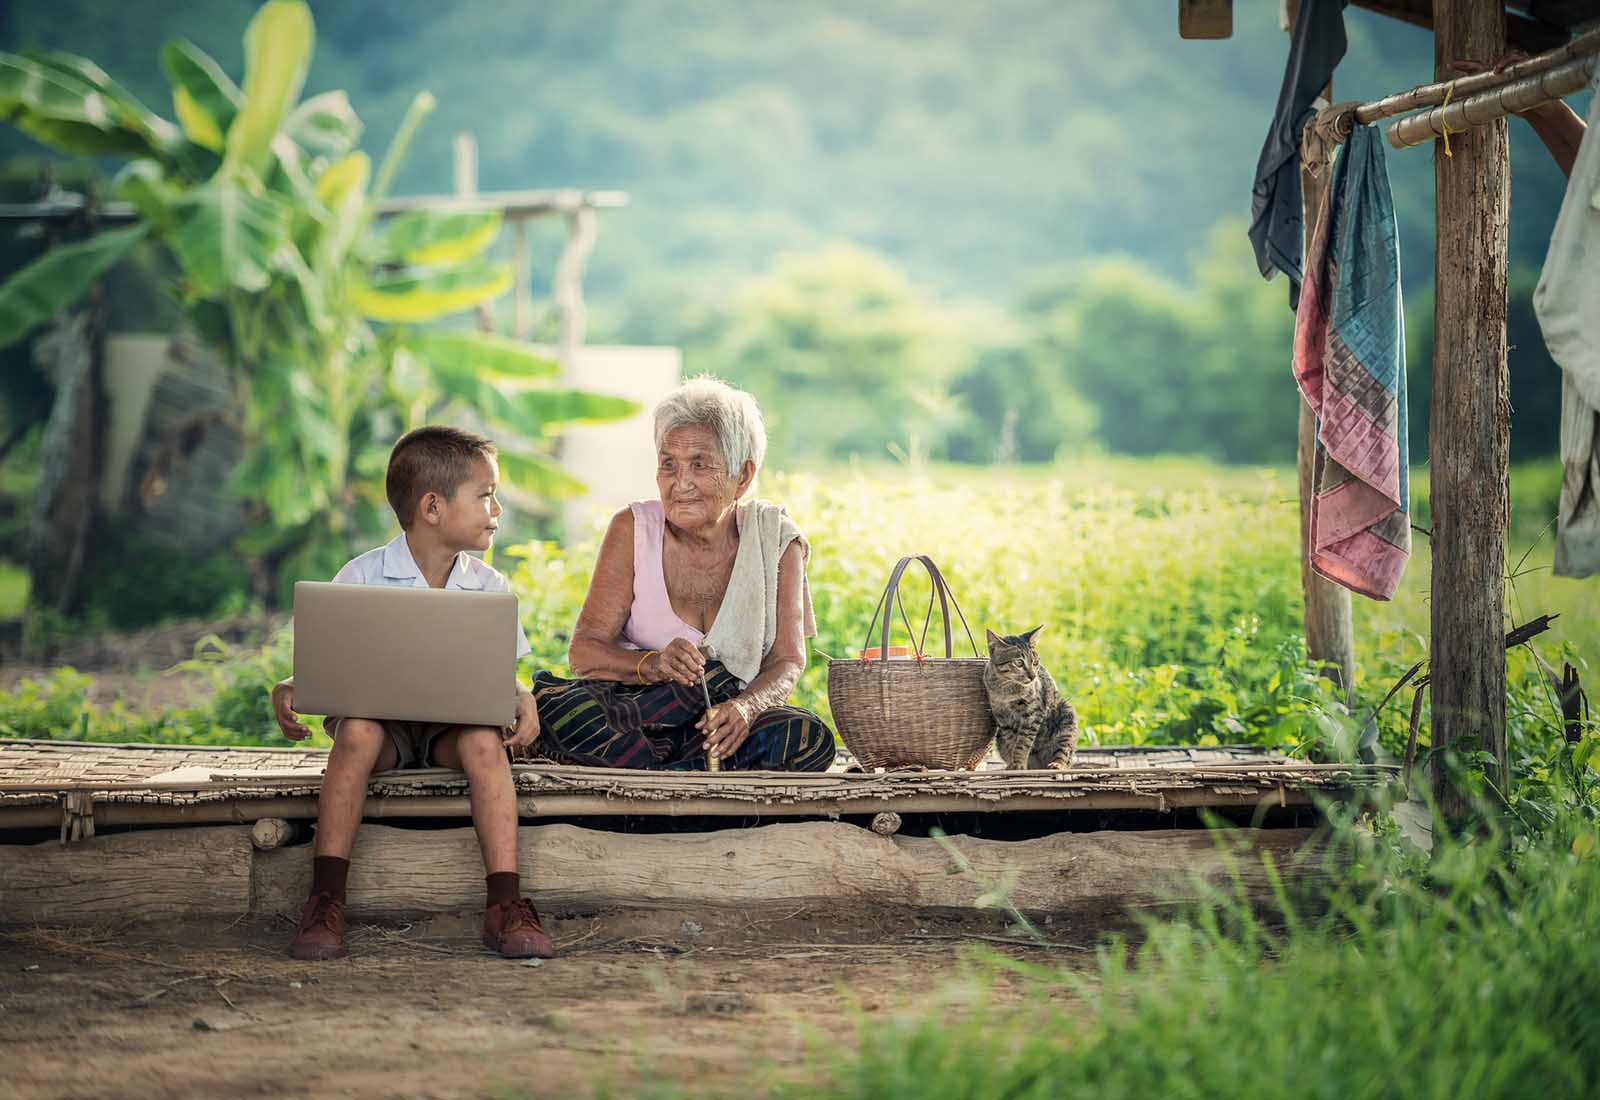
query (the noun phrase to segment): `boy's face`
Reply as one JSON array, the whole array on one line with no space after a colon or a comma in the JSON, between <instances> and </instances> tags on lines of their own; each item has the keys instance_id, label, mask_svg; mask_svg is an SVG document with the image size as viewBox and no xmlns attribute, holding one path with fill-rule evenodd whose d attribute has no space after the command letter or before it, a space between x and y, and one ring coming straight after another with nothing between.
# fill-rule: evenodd
<instances>
[{"instance_id":1,"label":"boy's face","mask_svg":"<svg viewBox=\"0 0 1600 1100\"><path fill-rule=\"evenodd\" d=\"M498 472L497 464L492 457L478 459L473 472L448 499L430 493L424 498L421 518L433 529L440 542L452 550L487 550L491 545L503 510L497 498Z\"/></svg>"}]
</instances>

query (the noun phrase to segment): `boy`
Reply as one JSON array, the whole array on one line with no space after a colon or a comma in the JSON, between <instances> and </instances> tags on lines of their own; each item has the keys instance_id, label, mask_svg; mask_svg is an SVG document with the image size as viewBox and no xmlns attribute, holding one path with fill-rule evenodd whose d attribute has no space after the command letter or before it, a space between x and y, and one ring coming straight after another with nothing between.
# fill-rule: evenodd
<instances>
[{"instance_id":1,"label":"boy","mask_svg":"<svg viewBox=\"0 0 1600 1100\"><path fill-rule=\"evenodd\" d=\"M507 749L522 750L540 734L537 712L530 689L518 682L514 729L504 729L329 716L324 727L334 740L320 792L312 886L289 951L296 959L319 960L348 955L342 936L349 860L372 772L396 768L438 766L465 771L469 782L471 807L486 872L487 905L482 924L484 945L508 958L553 957L553 946L530 899L522 897L517 869L517 805ZM498 469L491 440L450 427L422 427L403 436L390 454L385 492L403 530L392 542L352 559L333 577L334 582L497 591L509 591L505 577L466 551L489 549L502 511L496 496ZM287 738L300 741L310 732L293 711L293 677L273 687L274 716ZM518 626L518 658L532 648Z\"/></svg>"}]
</instances>

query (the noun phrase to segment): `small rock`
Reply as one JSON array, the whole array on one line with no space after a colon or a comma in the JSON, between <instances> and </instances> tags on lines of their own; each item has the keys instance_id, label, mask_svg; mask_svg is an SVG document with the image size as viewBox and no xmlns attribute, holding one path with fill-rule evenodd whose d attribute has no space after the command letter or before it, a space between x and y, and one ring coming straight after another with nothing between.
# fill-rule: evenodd
<instances>
[{"instance_id":1,"label":"small rock","mask_svg":"<svg viewBox=\"0 0 1600 1100\"><path fill-rule=\"evenodd\" d=\"M539 958L530 958L523 961L522 965L526 967L532 967L536 968L544 965L544 960Z\"/></svg>"},{"instance_id":2,"label":"small rock","mask_svg":"<svg viewBox=\"0 0 1600 1100\"><path fill-rule=\"evenodd\" d=\"M303 987L303 983L299 981L289 981L289 988L295 990L301 989Z\"/></svg>"},{"instance_id":3,"label":"small rock","mask_svg":"<svg viewBox=\"0 0 1600 1100\"><path fill-rule=\"evenodd\" d=\"M27 972L38 971L40 968L40 964L33 964L22 967L22 971Z\"/></svg>"},{"instance_id":4,"label":"small rock","mask_svg":"<svg viewBox=\"0 0 1600 1100\"><path fill-rule=\"evenodd\" d=\"M703 935L704 929L702 925L692 920L684 919L681 924L681 928L684 933L693 936Z\"/></svg>"},{"instance_id":5,"label":"small rock","mask_svg":"<svg viewBox=\"0 0 1600 1100\"><path fill-rule=\"evenodd\" d=\"M193 1030L207 1032L220 1032L234 1029L243 1026L244 1021L216 1016L201 1016L194 1019L192 1024Z\"/></svg>"},{"instance_id":6,"label":"small rock","mask_svg":"<svg viewBox=\"0 0 1600 1100\"><path fill-rule=\"evenodd\" d=\"M1050 926L1053 922L1053 917L1049 915L1043 916L1043 924Z\"/></svg>"},{"instance_id":7,"label":"small rock","mask_svg":"<svg viewBox=\"0 0 1600 1100\"><path fill-rule=\"evenodd\" d=\"M702 993L691 993L685 997L682 1010L685 1014L726 1016L742 1014L752 1011L754 1006L750 999L742 994L729 991Z\"/></svg>"}]
</instances>

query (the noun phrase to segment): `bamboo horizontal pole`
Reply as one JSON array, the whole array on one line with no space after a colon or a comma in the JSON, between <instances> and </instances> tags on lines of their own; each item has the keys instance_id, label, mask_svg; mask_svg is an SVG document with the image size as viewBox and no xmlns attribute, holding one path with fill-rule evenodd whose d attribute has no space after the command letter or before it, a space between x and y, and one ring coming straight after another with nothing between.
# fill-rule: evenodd
<instances>
[{"instance_id":1,"label":"bamboo horizontal pole","mask_svg":"<svg viewBox=\"0 0 1600 1100\"><path fill-rule=\"evenodd\" d=\"M1087 811L1167 811L1186 809L1312 808L1320 798L1335 801L1353 796L1354 789L1305 789L1279 784L1251 790L1219 792L1209 787L1089 791L1059 796L1028 794L994 797L940 793L776 801L710 796L658 798L556 793L518 796L518 814L525 819L596 816L789 818L870 815L882 812L915 813L985 813L1045 812L1062 814ZM236 823L250 823L265 818L308 820L317 817L317 798L305 797L245 799L188 804L99 802L92 807L96 827ZM365 803L364 816L373 819L470 818L471 810L467 796L373 796ZM61 824L62 807L55 803L23 806L0 806L0 829L53 828Z\"/></svg>"},{"instance_id":2,"label":"bamboo horizontal pole","mask_svg":"<svg viewBox=\"0 0 1600 1100\"><path fill-rule=\"evenodd\" d=\"M1491 71L1464 76L1456 80L1431 83L1360 105L1354 111L1355 120L1365 124L1428 107L1442 105L1446 99L1456 100L1549 71L1569 61L1600 53L1600 27L1575 36L1563 47L1533 56L1498 73Z\"/></svg>"},{"instance_id":3,"label":"bamboo horizontal pole","mask_svg":"<svg viewBox=\"0 0 1600 1100\"><path fill-rule=\"evenodd\" d=\"M776 785L817 791L879 786L886 783L894 786L957 781L987 793L1035 776L1041 785L1163 779L1181 782L1233 779L1256 774L1277 777L1346 777L1377 781L1399 771L1399 765L1296 762L1249 763L1068 770L919 771L816 774L762 771L738 772L631 772L626 770L589 768L513 769L518 773L603 783L612 788L629 785L652 791L689 791L705 789L714 776L720 786L740 787L742 781L752 790ZM86 792L111 794L158 793L201 793L232 790L262 790L319 786L322 772L308 770L306 774L269 773L254 777L248 773L221 773L209 780L163 780L108 783L84 780L26 783L0 783L0 794ZM385 786L423 786L451 775L459 782L462 774L430 769L378 776L373 782Z\"/></svg>"},{"instance_id":4,"label":"bamboo horizontal pole","mask_svg":"<svg viewBox=\"0 0 1600 1100\"><path fill-rule=\"evenodd\" d=\"M1465 99L1454 99L1449 103L1391 123L1385 130L1390 145L1401 149L1430 143L1448 133L1454 134L1524 111L1582 89L1593 80L1600 57L1592 55L1564 63L1552 69Z\"/></svg>"}]
</instances>

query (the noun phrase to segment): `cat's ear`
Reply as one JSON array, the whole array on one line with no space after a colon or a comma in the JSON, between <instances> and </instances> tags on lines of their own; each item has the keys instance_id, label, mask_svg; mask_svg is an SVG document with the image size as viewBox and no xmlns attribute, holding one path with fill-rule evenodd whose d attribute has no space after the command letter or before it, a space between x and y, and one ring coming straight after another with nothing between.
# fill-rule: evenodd
<instances>
[{"instance_id":1,"label":"cat's ear","mask_svg":"<svg viewBox=\"0 0 1600 1100\"><path fill-rule=\"evenodd\" d=\"M1030 646L1034 645L1035 636L1043 629L1043 623L1040 626L1033 629L1024 634L1023 638Z\"/></svg>"},{"instance_id":2,"label":"cat's ear","mask_svg":"<svg viewBox=\"0 0 1600 1100\"><path fill-rule=\"evenodd\" d=\"M1001 643L1001 638L991 629L986 628L986 635L988 648L991 652Z\"/></svg>"}]
</instances>

